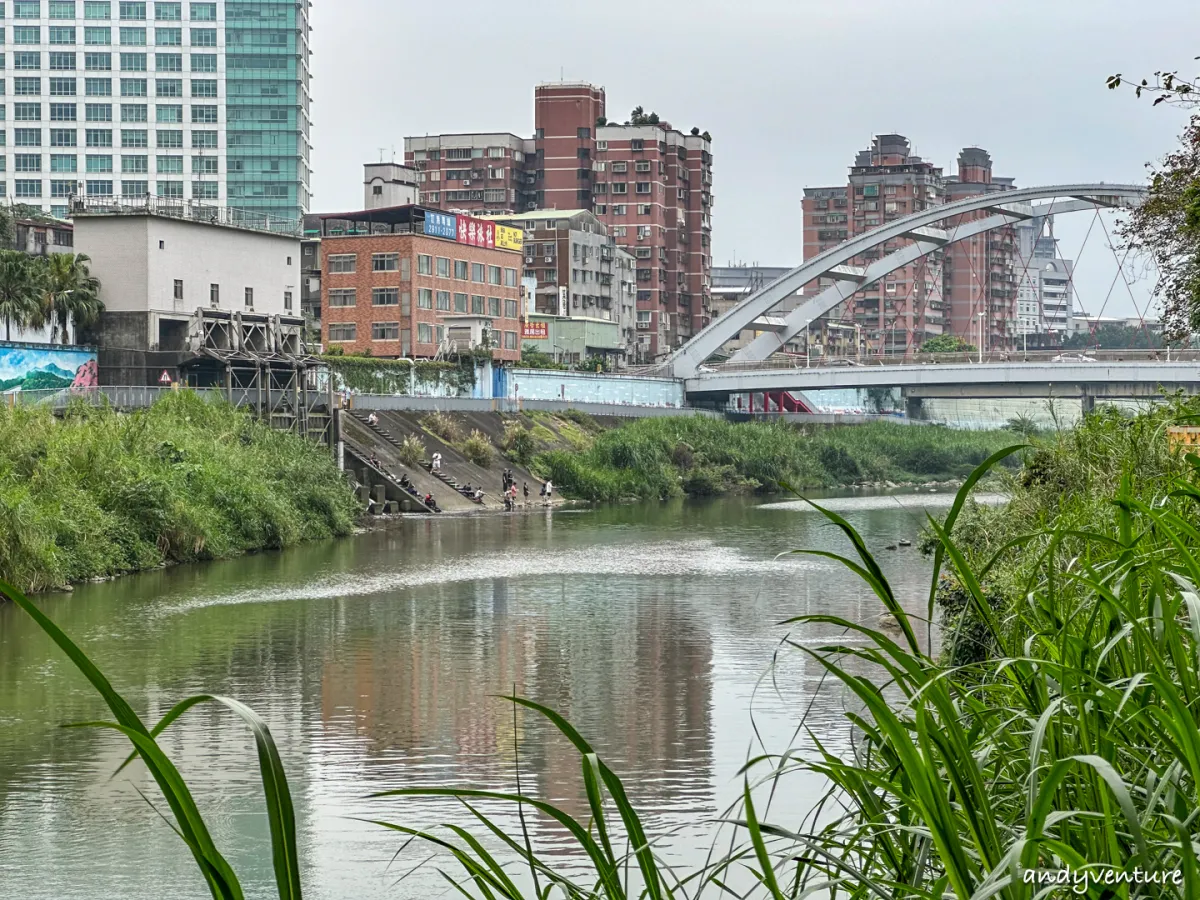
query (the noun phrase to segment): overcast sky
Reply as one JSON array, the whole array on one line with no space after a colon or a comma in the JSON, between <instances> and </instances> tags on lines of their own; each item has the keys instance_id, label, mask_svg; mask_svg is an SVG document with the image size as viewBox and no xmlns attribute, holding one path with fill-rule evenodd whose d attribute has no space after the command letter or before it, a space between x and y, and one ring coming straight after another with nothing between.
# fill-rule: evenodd
<instances>
[{"instance_id":1,"label":"overcast sky","mask_svg":"<svg viewBox=\"0 0 1200 900\"><path fill-rule=\"evenodd\" d=\"M648 0L523 0L509 4L466 0L447 5L386 0L313 0L314 212L362 206L362 163L402 154L405 135L469 131L533 132L533 84L562 77L605 86L610 118L622 120L639 104L686 131L695 124L713 135L714 175L713 263L741 261L790 266L802 261L800 198L804 187L846 183L847 167L875 133L898 132L910 137L916 153L951 171L960 148L979 145L992 153L995 175L1016 177L1018 186L1087 181L1132 182L1145 180L1145 162L1159 158L1174 145L1186 114L1105 89L1105 77L1116 72L1147 75L1163 67L1200 70L1200 0ZM1078 256L1078 301L1091 314L1100 310L1119 271L1098 222L1084 245L1093 213L1061 216L1057 230L1065 257ZM1105 311L1132 315L1134 301L1120 280ZM1136 303L1144 307L1151 273L1133 286Z\"/></svg>"}]
</instances>

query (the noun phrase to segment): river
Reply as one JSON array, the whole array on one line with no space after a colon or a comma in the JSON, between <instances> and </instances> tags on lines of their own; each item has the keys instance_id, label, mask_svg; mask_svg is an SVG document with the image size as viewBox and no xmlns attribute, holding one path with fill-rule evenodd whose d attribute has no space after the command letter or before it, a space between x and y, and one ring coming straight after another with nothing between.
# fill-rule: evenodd
<instances>
[{"instance_id":1,"label":"river","mask_svg":"<svg viewBox=\"0 0 1200 900\"><path fill-rule=\"evenodd\" d=\"M831 560L782 553L799 547L850 551L839 532L805 505L738 498L517 515L408 520L390 529L282 553L162 570L39 599L45 609L95 660L148 722L193 693L214 692L242 699L268 719L294 790L306 897L316 900L439 897L447 890L430 863L396 883L429 853L413 846L394 862L399 836L357 819L380 818L416 827L463 820L463 811L444 801L364 799L372 792L427 784L512 789L518 751L524 788L584 814L578 755L531 712L518 715L497 695L515 692L563 712L622 777L668 861L686 867L702 860L720 813L740 790L738 770L748 754L786 749L821 677L815 664L795 649L779 651L785 634L811 645L841 633L835 628L790 629L777 624L792 615L827 613L875 624L881 607L866 587ZM37 900L151 900L208 897L185 847L138 793L166 808L141 764L111 779L129 747L118 735L60 725L110 716L65 657L14 607L0 607L0 896ZM251 737L232 716L208 706L193 710L161 740L195 793L217 841L255 900L274 894L265 815ZM838 497L827 500L863 532L908 608L923 610L930 565L914 548L883 549L901 538L916 540L928 509L944 510L947 493ZM831 750L848 745L841 693L822 689L806 720ZM794 827L821 787L800 779L777 798L772 817ZM557 834L537 824L534 839L553 852ZM500 809L501 822L516 824L510 809Z\"/></svg>"}]
</instances>

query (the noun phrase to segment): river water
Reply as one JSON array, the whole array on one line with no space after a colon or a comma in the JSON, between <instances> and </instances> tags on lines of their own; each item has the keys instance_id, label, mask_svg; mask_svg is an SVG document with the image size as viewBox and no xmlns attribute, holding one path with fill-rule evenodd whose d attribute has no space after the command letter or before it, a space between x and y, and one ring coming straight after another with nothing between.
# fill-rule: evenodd
<instances>
[{"instance_id":1,"label":"river water","mask_svg":"<svg viewBox=\"0 0 1200 900\"><path fill-rule=\"evenodd\" d=\"M512 791L518 759L524 787L587 819L577 753L539 718L496 697L513 691L564 713L624 779L665 859L684 868L701 862L717 829L712 823L740 791L739 768L750 754L787 749L802 715L831 750L848 746L844 695L820 684L819 668L801 652L779 646L786 635L813 647L842 633L839 628L780 626L791 616L823 612L874 625L881 607L866 587L831 560L781 553L800 548L850 551L842 535L804 504L739 498L521 515L407 520L392 529L276 554L163 570L39 599L45 609L94 659L148 722L191 693L214 692L242 699L268 719L294 790L306 897L325 900L451 896L430 862L398 882L430 853L412 846L395 860L399 836L359 819L375 818L420 827L464 819L464 812L445 800L365 798L376 791L441 784ZM87 684L56 648L16 608L0 606L0 896L36 900L151 900L208 897L185 847L138 792L168 812L140 763L112 779L129 746L117 734L59 726L110 716ZM205 705L189 713L160 740L188 780L215 837L253 899L274 895L266 820L251 737L231 715ZM909 609L924 610L930 564L912 548L883 549L905 537L915 541L929 511L945 510L948 493L835 497L826 501L860 529ZM803 778L789 782L772 807L772 820L794 827L822 787ZM536 820L533 839L554 854L562 836ZM501 824L516 827L512 809L494 808Z\"/></svg>"}]
</instances>

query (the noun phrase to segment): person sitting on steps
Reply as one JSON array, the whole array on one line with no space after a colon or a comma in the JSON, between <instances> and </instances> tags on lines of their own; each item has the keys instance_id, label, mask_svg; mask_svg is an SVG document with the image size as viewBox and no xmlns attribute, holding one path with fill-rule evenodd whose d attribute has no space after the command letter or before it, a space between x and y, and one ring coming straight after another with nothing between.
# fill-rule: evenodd
<instances>
[{"instance_id":1,"label":"person sitting on steps","mask_svg":"<svg viewBox=\"0 0 1200 900\"><path fill-rule=\"evenodd\" d=\"M367 422L370 426L374 426L378 425L378 415L373 411L367 416Z\"/></svg>"}]
</instances>

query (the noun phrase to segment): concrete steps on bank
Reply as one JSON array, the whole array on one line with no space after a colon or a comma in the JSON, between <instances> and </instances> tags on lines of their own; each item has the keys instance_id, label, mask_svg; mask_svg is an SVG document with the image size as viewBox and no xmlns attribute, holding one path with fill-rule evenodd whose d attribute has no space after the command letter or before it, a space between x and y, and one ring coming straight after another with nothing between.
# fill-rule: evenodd
<instances>
[{"instance_id":1,"label":"concrete steps on bank","mask_svg":"<svg viewBox=\"0 0 1200 900\"><path fill-rule=\"evenodd\" d=\"M402 475L406 475L421 498L431 493L442 510L449 513L477 510L478 506L420 467L408 467L401 461L398 454L399 440L385 428L373 428L366 421L367 415L356 411L342 414L342 436L349 448L365 461L369 461L372 454L376 455L380 469L398 485Z\"/></svg>"}]
</instances>

